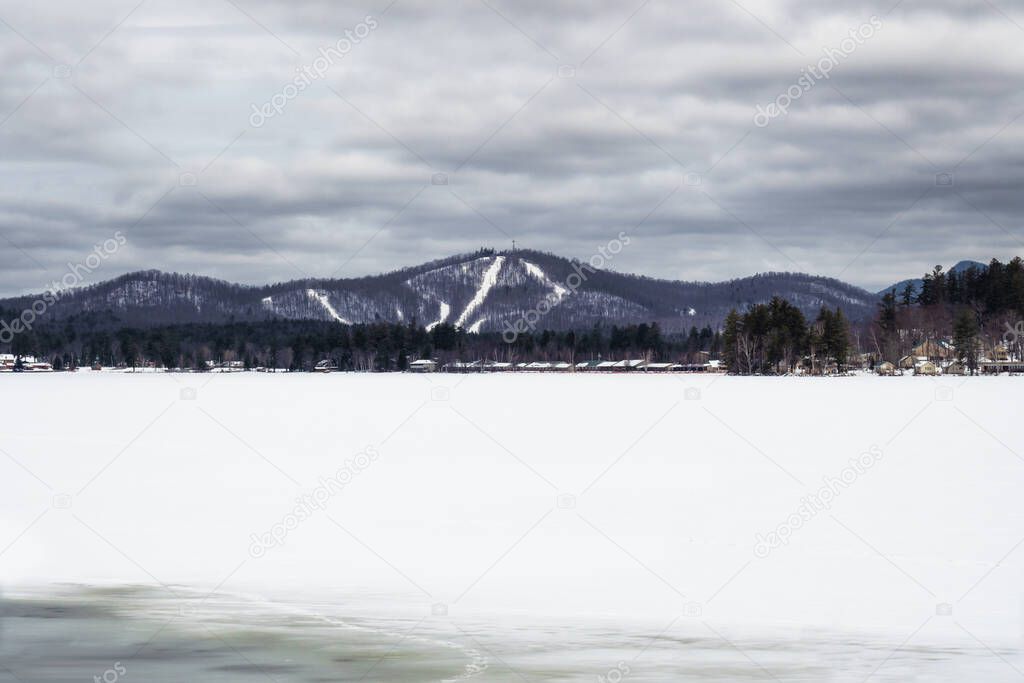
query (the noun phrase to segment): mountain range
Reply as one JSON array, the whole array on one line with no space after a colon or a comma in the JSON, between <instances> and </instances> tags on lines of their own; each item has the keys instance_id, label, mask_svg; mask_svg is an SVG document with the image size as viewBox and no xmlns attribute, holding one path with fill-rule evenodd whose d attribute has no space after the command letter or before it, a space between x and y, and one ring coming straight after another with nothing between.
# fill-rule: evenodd
<instances>
[{"instance_id":1,"label":"mountain range","mask_svg":"<svg viewBox=\"0 0 1024 683\"><path fill-rule=\"evenodd\" d=\"M606 326L655 321L668 333L708 325L717 329L730 309L766 301L775 295L784 297L812 318L822 306L841 308L852 321L864 320L873 316L879 295L835 279L796 273L767 273L721 282L672 281L591 268L590 264L541 252L480 250L374 276L343 279L306 279L262 286L239 285L212 278L151 270L126 274L97 284L62 292L57 302L49 306L44 315L50 322L90 316L96 324L150 326L175 323L305 319L353 323L414 321L428 327L447 322L473 332L502 332L522 319L528 328L531 320L537 329L588 329L598 323ZM37 295L0 299L5 319L31 306Z\"/></svg>"}]
</instances>

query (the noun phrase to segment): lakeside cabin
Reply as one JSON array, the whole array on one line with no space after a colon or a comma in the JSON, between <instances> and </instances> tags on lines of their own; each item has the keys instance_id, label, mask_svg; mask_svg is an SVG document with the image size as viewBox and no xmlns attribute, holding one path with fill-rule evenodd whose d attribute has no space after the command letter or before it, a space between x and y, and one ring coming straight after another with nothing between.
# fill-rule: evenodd
<instances>
[{"instance_id":1,"label":"lakeside cabin","mask_svg":"<svg viewBox=\"0 0 1024 683\"><path fill-rule=\"evenodd\" d=\"M956 351L952 344L946 341L937 341L928 339L915 346L911 351L910 355L919 358L925 359L933 363L937 363L954 359L956 355Z\"/></svg>"},{"instance_id":2,"label":"lakeside cabin","mask_svg":"<svg viewBox=\"0 0 1024 683\"><path fill-rule=\"evenodd\" d=\"M25 372L52 372L53 368L50 362L37 359L32 356L21 356L22 367L20 371ZM17 364L17 355L6 353L0 354L0 372L14 372Z\"/></svg>"},{"instance_id":3,"label":"lakeside cabin","mask_svg":"<svg viewBox=\"0 0 1024 683\"><path fill-rule=\"evenodd\" d=\"M958 360L952 360L945 363L941 366L943 375L964 375L968 374L968 370L964 363Z\"/></svg>"},{"instance_id":4,"label":"lakeside cabin","mask_svg":"<svg viewBox=\"0 0 1024 683\"><path fill-rule=\"evenodd\" d=\"M333 372L338 370L338 365L333 359L325 359L316 363L313 369L313 372L326 373Z\"/></svg>"},{"instance_id":5,"label":"lakeside cabin","mask_svg":"<svg viewBox=\"0 0 1024 683\"><path fill-rule=\"evenodd\" d=\"M985 360L978 363L982 374L995 374L1006 373L1017 374L1024 373L1024 361L1016 360Z\"/></svg>"},{"instance_id":6,"label":"lakeside cabin","mask_svg":"<svg viewBox=\"0 0 1024 683\"><path fill-rule=\"evenodd\" d=\"M408 368L410 372L435 372L438 365L436 361L428 359L421 359L410 362Z\"/></svg>"},{"instance_id":7,"label":"lakeside cabin","mask_svg":"<svg viewBox=\"0 0 1024 683\"><path fill-rule=\"evenodd\" d=\"M578 362L574 364L562 361L535 361L507 362L476 360L472 361L454 361L444 364L442 369L446 372L456 373L521 371L528 372L649 372L661 373L676 372L724 372L725 368L718 359L702 363L687 364L668 362L649 362L643 359L624 359L622 360L590 360ZM410 363L409 372L432 372L438 369L436 361L421 360Z\"/></svg>"}]
</instances>

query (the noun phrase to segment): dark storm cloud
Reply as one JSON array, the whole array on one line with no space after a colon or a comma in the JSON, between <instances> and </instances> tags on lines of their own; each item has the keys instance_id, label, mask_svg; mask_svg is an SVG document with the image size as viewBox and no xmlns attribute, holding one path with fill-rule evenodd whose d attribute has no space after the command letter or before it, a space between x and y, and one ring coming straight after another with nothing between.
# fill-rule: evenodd
<instances>
[{"instance_id":1,"label":"dark storm cloud","mask_svg":"<svg viewBox=\"0 0 1024 683\"><path fill-rule=\"evenodd\" d=\"M614 268L670 278L720 279L769 270L801 270L841 277L872 289L943 263L1024 253L1021 138L1024 3L856 2L636 2L464 0L337 3L318 0L166 3L162 0L105 0L98 3L0 7L0 150L0 291L11 294L40 289L117 230L129 241L93 275L97 279L147 267L195 272L246 282L372 273L483 246L521 245L584 258L623 229L636 237ZM784 114L759 127L754 116L874 15L882 27L837 62L828 79L815 80ZM302 92L287 94L287 85L369 16L378 24ZM281 111L252 126L253 111L276 97Z\"/></svg>"}]
</instances>

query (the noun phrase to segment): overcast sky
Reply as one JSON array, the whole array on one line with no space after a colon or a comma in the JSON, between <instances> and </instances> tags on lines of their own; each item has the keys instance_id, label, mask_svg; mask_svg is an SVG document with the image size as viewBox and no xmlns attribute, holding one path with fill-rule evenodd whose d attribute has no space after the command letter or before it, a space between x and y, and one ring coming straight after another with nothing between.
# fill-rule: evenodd
<instances>
[{"instance_id":1,"label":"overcast sky","mask_svg":"<svg viewBox=\"0 0 1024 683\"><path fill-rule=\"evenodd\" d=\"M248 283L375 273L477 248L516 245L584 258L625 230L632 242L611 264L617 270L677 279L717 280L771 270L810 271L875 289L941 263L1024 254L1024 88L1024 2L1012 0L811 1L415 0L336 2L325 0L108 0L29 3L1 0L0 19L0 295L39 291L118 230L128 241L88 278L91 283L143 267L192 272ZM800 96L775 117L755 116L790 88ZM253 113L276 100L272 117ZM831 53L827 79L818 69Z\"/></svg>"}]
</instances>

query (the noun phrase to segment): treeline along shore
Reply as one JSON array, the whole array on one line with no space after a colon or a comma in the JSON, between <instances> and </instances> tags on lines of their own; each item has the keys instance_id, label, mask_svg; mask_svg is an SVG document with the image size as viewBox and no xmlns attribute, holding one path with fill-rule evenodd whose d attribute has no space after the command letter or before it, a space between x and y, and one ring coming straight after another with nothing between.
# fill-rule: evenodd
<instances>
[{"instance_id":1,"label":"treeline along shore","mask_svg":"<svg viewBox=\"0 0 1024 683\"><path fill-rule=\"evenodd\" d=\"M529 363L581 367L581 363L636 360L644 363L722 369L735 374L833 374L858 369L916 370L925 362L968 374L995 363L1012 372L1024 356L1024 267L1019 257L1005 264L993 259L988 266L947 273L938 265L918 282L882 293L873 320L850 323L841 309L824 307L811 319L781 296L729 313L720 329L690 327L688 333L664 333L657 323L605 326L598 324L587 330L527 330L511 339L499 333L472 333L450 324L422 325L416 321L357 324L310 320L273 319L262 321L174 324L146 327L123 325L109 312L89 312L55 321L44 320L0 345L0 370L72 370L82 367L148 368L200 372L216 369L307 371L317 369L365 372L407 371L417 361L432 361L431 367L464 370L470 363L486 363L490 367L529 369Z\"/></svg>"}]
</instances>

